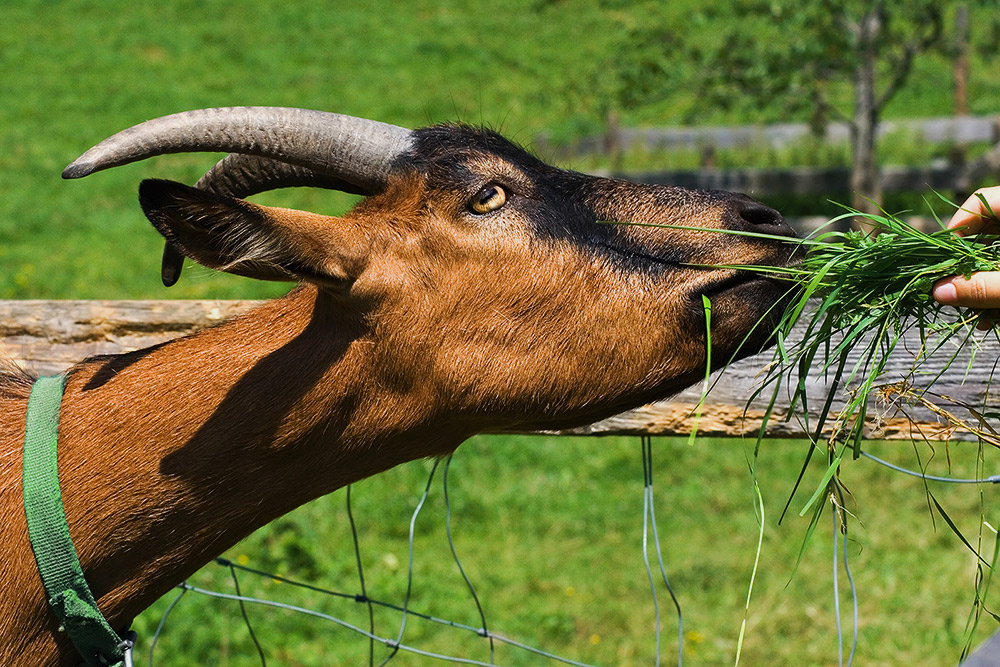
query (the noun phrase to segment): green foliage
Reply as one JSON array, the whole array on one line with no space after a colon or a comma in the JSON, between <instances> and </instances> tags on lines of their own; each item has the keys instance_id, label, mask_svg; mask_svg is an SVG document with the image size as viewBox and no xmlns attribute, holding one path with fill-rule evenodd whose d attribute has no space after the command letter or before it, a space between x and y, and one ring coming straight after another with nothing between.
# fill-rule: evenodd
<instances>
[{"instance_id":1,"label":"green foliage","mask_svg":"<svg viewBox=\"0 0 1000 667\"><path fill-rule=\"evenodd\" d=\"M864 222L873 226L873 230L830 231L808 241L809 250L804 261L794 268L794 274L806 286L801 299L818 298L823 302L825 316L833 328L839 330L850 329L871 316L890 317L885 328L894 329L909 319L916 319L919 325L928 328L941 327L948 313L957 314L954 309L942 307L930 299L930 288L936 281L954 275L971 275L974 271L1000 271L1000 252L994 244L997 236L989 234L960 236L945 227L931 232L922 232L895 215L863 215ZM958 316L963 326L969 322L966 316ZM859 216L855 210L844 217Z\"/></svg>"},{"instance_id":2,"label":"green foliage","mask_svg":"<svg viewBox=\"0 0 1000 667\"><path fill-rule=\"evenodd\" d=\"M736 14L741 20L733 25L720 44L707 47L696 46L695 55L700 61L713 64L707 70L704 89L714 103L724 104L738 95L760 100L776 98L783 100L789 113L824 113L831 111L844 118L852 118L853 112L833 107L831 93L841 84L853 85L858 68L866 63L861 24L874 15L878 23L874 55L882 84L879 96L887 103L899 78L908 76L914 56L943 47L943 28L947 3L931 0L909 0L889 3L834 0L807 3L769 0L743 0L737 4Z\"/></svg>"},{"instance_id":3,"label":"green foliage","mask_svg":"<svg viewBox=\"0 0 1000 667\"><path fill-rule=\"evenodd\" d=\"M807 3L790 0L741 0L727 4L688 3L654 9L644 3L648 20L627 23L628 34L595 79L605 107L635 108L669 100L680 87L695 91L697 103L686 110L688 122L697 122L720 109L739 110L742 115L765 112L770 121L794 116L821 123L837 118L851 118L854 99L851 90L864 53L859 26L867 15L879 17L875 57L880 88L880 106L888 102L921 55L947 56L954 8L960 1L911 0L890 3L847 0L815 0ZM977 55L990 60L997 54L987 43L996 38L987 28L973 31ZM993 8L974 4L974 23L981 26L995 19Z\"/></svg>"},{"instance_id":4,"label":"green foliage","mask_svg":"<svg viewBox=\"0 0 1000 667\"><path fill-rule=\"evenodd\" d=\"M944 227L929 233L915 228L896 216L848 212L841 219L860 216L872 229L827 232L801 242L809 248L802 262L790 268L754 267L756 271L771 272L791 278L797 292L778 327L775 359L764 378L763 387L772 385L776 394L786 381L791 391L790 417L798 405L804 412L809 399L805 378L808 373L833 374L834 379L815 428L817 441L831 418L835 423L829 442L833 453L835 442L848 441L854 449L855 458L859 454L870 398L880 386L887 362L907 331L919 333L919 346L911 373L916 376L923 362L946 343L966 342L978 317L939 304L929 297L934 282L952 276L1000 270L1000 247L996 246L997 236L989 234L961 236ZM850 401L838 415L827 414L835 394L850 389ZM792 329L805 323L802 339L790 340ZM933 380L920 390L930 390Z\"/></svg>"}]
</instances>

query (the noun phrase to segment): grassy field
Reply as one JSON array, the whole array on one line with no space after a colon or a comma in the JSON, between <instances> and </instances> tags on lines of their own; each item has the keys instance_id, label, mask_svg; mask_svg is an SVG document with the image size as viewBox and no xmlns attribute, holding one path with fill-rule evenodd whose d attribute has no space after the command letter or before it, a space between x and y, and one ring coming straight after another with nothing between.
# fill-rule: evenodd
<instances>
[{"instance_id":1,"label":"grassy field","mask_svg":"<svg viewBox=\"0 0 1000 667\"><path fill-rule=\"evenodd\" d=\"M629 29L656 20L717 40L718 27L693 25L684 18L702 2L570 3L515 0L497 14L470 0L446 2L376 0L364 3L340 3L335 9L301 0L129 3L123 0L44 2L0 2L5 29L0 36L0 189L0 298L175 298L271 296L283 288L193 270L174 290L163 290L158 281L159 240L139 211L134 198L137 181L151 176L193 181L214 162L214 156L170 156L67 183L58 178L63 167L88 147L116 131L146 119L191 108L245 104L299 106L359 115L412 127L450 120L487 124L526 144L543 130L557 140L600 130L604 118L589 82L598 80ZM738 123L786 121L779 108L704 109L690 89L678 85L654 103L621 110L622 124ZM887 114L891 117L944 115L950 113L949 66L942 58L918 60L912 86L902 92ZM1000 80L976 58L969 87L973 113L993 113L1000 107ZM821 151L806 146L781 155L737 154L719 160L748 164L843 160L844 149ZM350 201L334 195L294 191L263 196L266 202L332 212L342 210ZM894 138L885 145L887 161L924 160L928 151ZM685 156L635 155L638 167L684 162Z\"/></svg>"},{"instance_id":2,"label":"grassy field","mask_svg":"<svg viewBox=\"0 0 1000 667\"><path fill-rule=\"evenodd\" d=\"M599 665L651 665L654 651L653 609L642 558L642 475L638 438L489 437L474 438L459 449L448 473L455 547L481 598L491 630L569 658ZM845 466L843 480L853 493L849 556L858 591L860 626L856 665L956 665L974 595L975 559L939 517L933 519L922 483L861 460ZM685 665L732 665L758 538L755 500L743 445L737 440L687 442L665 439L654 442L654 484L659 532L668 575L678 593L684 617ZM808 494L797 496L783 524L777 522L806 449L803 442L769 441L760 461L760 483L765 505L765 534L743 652L744 665L837 664L831 557L832 523L825 522L810 542L797 572L794 565L805 535L806 519L796 516ZM292 513L232 550L226 557L249 566L352 594L359 590L343 490ZM406 589L408 525L431 464L418 461L354 486L351 496L370 596L400 604ZM186 594L168 621L154 657L162 665L254 665L260 663L237 604ZM440 472L416 525L413 609L479 628L478 615L449 553ZM271 662L296 665L367 664L368 640L333 624L250 605L251 623ZM367 608L350 600L334 600L245 574L239 578L243 593L306 606L367 628ZM488 646L475 635L410 618L403 641L420 649L488 661ZM996 505L974 488L934 485L929 489L973 542L983 512L995 522ZM677 624L663 585L658 590L664 623L662 657L666 665L676 660ZM211 565L190 583L232 593L228 569ZM906 444L871 445L872 452L900 463L915 464ZM139 619L138 630L149 642L170 595ZM522 652L499 647L496 662L507 665L548 664ZM398 613L378 613L376 632L395 638L399 624ZM851 633L850 598L841 568L841 611L848 642ZM401 652L393 665L436 664ZM976 454L955 448L952 458L966 462ZM943 451L930 469L945 471ZM955 465L953 474L975 474L965 465ZM993 626L985 621L976 636L980 640ZM389 653L379 646L376 662Z\"/></svg>"},{"instance_id":3,"label":"grassy field","mask_svg":"<svg viewBox=\"0 0 1000 667\"><path fill-rule=\"evenodd\" d=\"M0 2L0 59L0 298L261 298L287 291L287 284L263 284L189 267L179 285L167 291L158 283L160 241L139 211L134 192L141 178L162 177L191 182L214 162L215 156L168 156L68 183L59 179L60 170L87 147L118 130L151 117L197 107L244 104L316 107L415 127L451 119L491 125L527 145L541 131L561 140L600 130L602 118L582 87L613 53L626 30L650 18L662 3L575 3L516 0L488 10L471 0L349 3L214 1L145 2ZM641 471L638 439L565 439L482 437L462 446L452 468L453 527L458 551L484 601L489 627L549 650L595 664L652 664L654 619L641 553ZM861 625L858 664L950 665L956 663L974 596L975 560L939 517L933 519L923 484L860 461L844 467L845 484L856 493L850 559L858 583ZM660 535L669 574L684 607L686 665L732 664L757 540L754 496L742 442L700 440L693 448L675 441L657 441L655 482ZM816 535L794 571L807 524L794 513L776 525L805 450L803 443L767 442L760 464L766 533L743 653L747 665L836 664L829 530ZM331 588L356 592L356 574L342 491L279 520L227 554L231 559ZM407 524L429 466L421 461L357 485L354 500L370 594L399 603L405 588ZM168 621L156 665L251 665L259 663L237 606L188 594ZM272 665L367 665L367 641L333 625L253 607L250 616ZM477 618L444 541L440 486L436 487L418 523L413 608L474 625ZM698 109L698 100L681 86L655 104L621 111L623 124L678 124L695 114L702 124L789 121L772 108ZM889 109L893 118L949 114L948 63L933 59L919 62L914 82ZM973 540L985 518L998 525L987 489L933 487L934 495ZM285 599L366 625L367 612L357 604L336 602L245 575L239 579L245 593ZM482 640L410 620L405 641L424 649L488 660ZM259 197L268 203L335 213L352 201L334 192L284 191ZM974 114L1000 110L1000 82L981 66L969 82ZM843 160L835 150L721 157L742 164ZM228 570L209 566L191 582L231 591ZM662 590L664 661L675 653L675 624ZM170 595L137 621L145 650ZM885 148L903 160L926 160L926 149L901 141ZM661 11L681 29L694 0L677 0ZM976 453L955 448L953 473L968 474ZM503 648L496 656L501 664L535 665L538 661ZM876 447L913 466L913 452L898 444ZM381 612L375 629L393 637L399 618ZM627 158L643 166L686 157L637 155ZM392 664L428 664L428 660L400 654ZM944 451L935 458L937 473L946 470Z\"/></svg>"}]
</instances>

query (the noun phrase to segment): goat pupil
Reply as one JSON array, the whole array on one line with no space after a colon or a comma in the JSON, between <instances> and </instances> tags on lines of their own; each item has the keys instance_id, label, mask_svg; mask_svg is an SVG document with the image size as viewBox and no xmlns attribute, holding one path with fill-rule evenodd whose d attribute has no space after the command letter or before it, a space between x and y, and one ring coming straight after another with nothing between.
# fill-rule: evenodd
<instances>
[{"instance_id":1,"label":"goat pupil","mask_svg":"<svg viewBox=\"0 0 1000 667\"><path fill-rule=\"evenodd\" d=\"M489 213L498 209L506 203L506 194L500 186L494 185L488 185L481 189L470 203L470 208L474 213L481 214Z\"/></svg>"}]
</instances>

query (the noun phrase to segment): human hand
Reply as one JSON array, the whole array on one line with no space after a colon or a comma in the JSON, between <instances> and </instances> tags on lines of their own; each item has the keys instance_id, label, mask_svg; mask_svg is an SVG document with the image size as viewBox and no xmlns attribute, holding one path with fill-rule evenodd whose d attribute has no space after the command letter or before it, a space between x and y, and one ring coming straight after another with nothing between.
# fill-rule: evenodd
<instances>
[{"instance_id":1,"label":"human hand","mask_svg":"<svg viewBox=\"0 0 1000 667\"><path fill-rule=\"evenodd\" d=\"M968 307L984 311L977 326L981 329L987 329L993 326L994 320L1000 320L1000 272L989 271L973 273L968 279L962 276L954 276L940 281L935 284L932 291L933 298L942 304L960 307ZM953 216L947 226L958 234L967 235L983 232L994 233L1000 230L1000 221L996 216L1000 209L1000 186L981 189L968 198L962 206Z\"/></svg>"},{"instance_id":2,"label":"human hand","mask_svg":"<svg viewBox=\"0 0 1000 667\"><path fill-rule=\"evenodd\" d=\"M971 195L952 217L946 228L955 230L959 235L968 235L982 232L995 233L1000 225L1000 220L997 216L1000 211L1000 186L979 189Z\"/></svg>"}]
</instances>

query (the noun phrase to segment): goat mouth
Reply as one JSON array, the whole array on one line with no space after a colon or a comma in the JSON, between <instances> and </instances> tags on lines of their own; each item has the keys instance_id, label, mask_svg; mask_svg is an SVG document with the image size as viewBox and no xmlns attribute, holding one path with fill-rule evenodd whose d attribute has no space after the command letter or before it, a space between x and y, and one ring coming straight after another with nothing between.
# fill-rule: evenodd
<instances>
[{"instance_id":1,"label":"goat mouth","mask_svg":"<svg viewBox=\"0 0 1000 667\"><path fill-rule=\"evenodd\" d=\"M755 272L746 270L737 270L728 276L710 284L698 291L697 296L703 296L713 299L738 291L755 288L776 289L782 289L786 290L792 286L789 281Z\"/></svg>"},{"instance_id":2,"label":"goat mouth","mask_svg":"<svg viewBox=\"0 0 1000 667\"><path fill-rule=\"evenodd\" d=\"M704 306L703 299L707 298L713 306L713 321L729 321L734 317L740 320L749 317L754 320L763 317L776 326L777 320L799 290L796 283L788 279L746 270L740 270L721 279L706 285L692 294L691 307L699 321L704 319Z\"/></svg>"},{"instance_id":3,"label":"goat mouth","mask_svg":"<svg viewBox=\"0 0 1000 667\"><path fill-rule=\"evenodd\" d=\"M695 326L704 329L706 319L704 299L711 301L711 319L713 334L713 348L718 343L723 354L731 354L731 360L737 360L757 353L773 345L776 340L774 334L784 315L799 289L794 281L749 270L737 270L694 291L690 307Z\"/></svg>"},{"instance_id":4,"label":"goat mouth","mask_svg":"<svg viewBox=\"0 0 1000 667\"><path fill-rule=\"evenodd\" d=\"M805 255L804 246L797 244L787 252L782 251L765 259L759 265L773 267L774 271L765 271L729 266L729 271L722 277L706 284L695 296L703 295L711 299L720 296L751 289L757 289L762 296L771 295L773 301L796 290L796 283L790 274L784 274L781 269L794 267L802 261Z\"/></svg>"}]
</instances>

